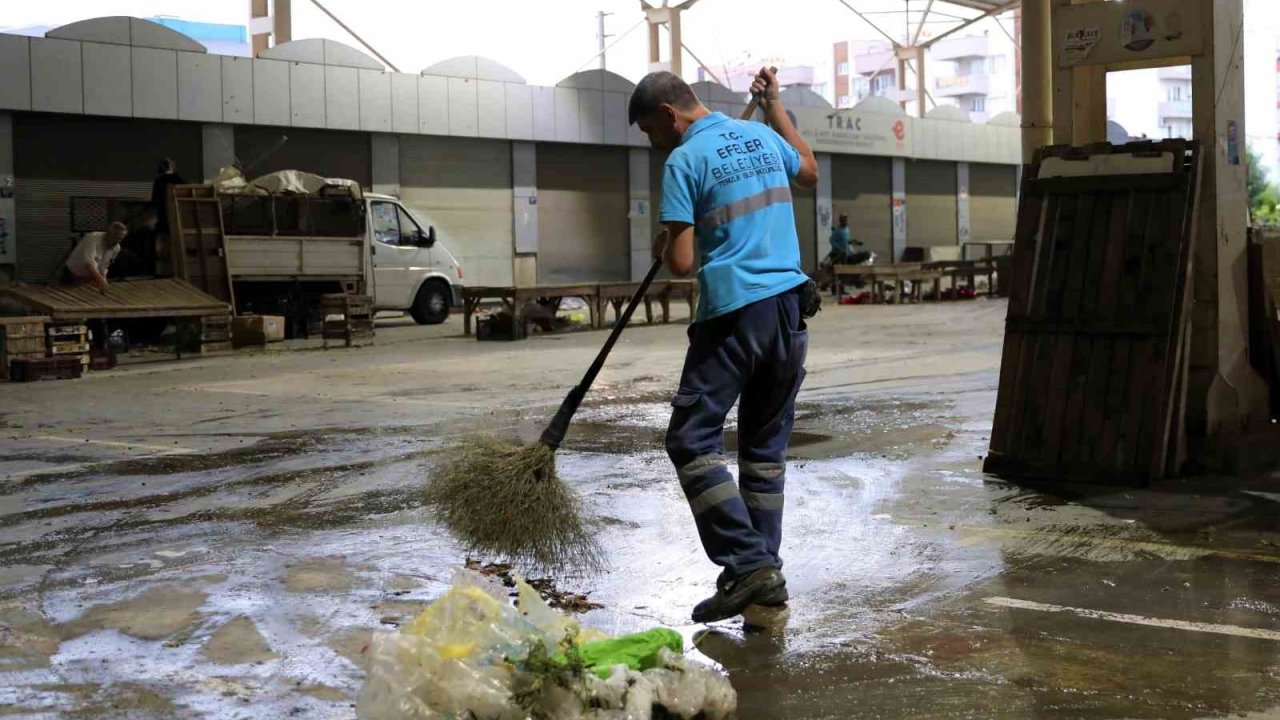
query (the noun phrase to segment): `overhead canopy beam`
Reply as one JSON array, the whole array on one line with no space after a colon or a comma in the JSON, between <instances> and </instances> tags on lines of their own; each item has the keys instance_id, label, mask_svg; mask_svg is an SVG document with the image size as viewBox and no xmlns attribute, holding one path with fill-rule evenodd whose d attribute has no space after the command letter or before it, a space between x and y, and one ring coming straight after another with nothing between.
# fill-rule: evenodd
<instances>
[{"instance_id":1,"label":"overhead canopy beam","mask_svg":"<svg viewBox=\"0 0 1280 720\"><path fill-rule=\"evenodd\" d=\"M867 24L888 40L895 49L903 45L873 22L864 14L855 8L846 0L838 0L845 6Z\"/></svg>"},{"instance_id":2,"label":"overhead canopy beam","mask_svg":"<svg viewBox=\"0 0 1280 720\"><path fill-rule=\"evenodd\" d=\"M717 83L728 88L728 85L719 78L692 50L688 45L681 40L680 47L691 56L704 71ZM670 35L670 30L668 27L668 32Z\"/></svg>"},{"instance_id":3,"label":"overhead canopy beam","mask_svg":"<svg viewBox=\"0 0 1280 720\"><path fill-rule=\"evenodd\" d=\"M936 37L932 38L921 46L926 48L930 47L949 36L967 28L982 20L998 15L1021 5L1021 0L1009 0L1009 1L988 10L982 14Z\"/></svg>"},{"instance_id":4,"label":"overhead canopy beam","mask_svg":"<svg viewBox=\"0 0 1280 720\"><path fill-rule=\"evenodd\" d=\"M391 69L396 72L400 72L399 68L392 63L346 24L337 16L327 8L318 0L310 0L313 4L338 25L365 48Z\"/></svg>"},{"instance_id":5,"label":"overhead canopy beam","mask_svg":"<svg viewBox=\"0 0 1280 720\"><path fill-rule=\"evenodd\" d=\"M928 0L924 13L920 20L913 38L910 45L914 46L918 44L921 34L932 10L935 0Z\"/></svg>"}]
</instances>

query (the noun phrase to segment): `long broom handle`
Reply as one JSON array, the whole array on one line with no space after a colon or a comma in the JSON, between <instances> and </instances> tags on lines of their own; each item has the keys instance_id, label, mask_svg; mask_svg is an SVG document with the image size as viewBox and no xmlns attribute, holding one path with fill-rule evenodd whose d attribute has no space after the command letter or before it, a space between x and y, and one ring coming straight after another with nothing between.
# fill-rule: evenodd
<instances>
[{"instance_id":1,"label":"long broom handle","mask_svg":"<svg viewBox=\"0 0 1280 720\"><path fill-rule=\"evenodd\" d=\"M608 356L625 328L638 305L642 301L663 263L662 258L656 258L622 314L619 318L602 348L578 385L571 389L541 436L541 442L553 449L557 449L563 440L573 416L605 363Z\"/></svg>"},{"instance_id":2,"label":"long broom handle","mask_svg":"<svg viewBox=\"0 0 1280 720\"><path fill-rule=\"evenodd\" d=\"M563 441L573 417L605 363L607 358L662 266L664 260L660 257L655 259L651 267L611 332L609 337L578 385L571 389L545 429L541 436L541 442L554 450L558 448ZM741 120L749 120L754 114L759 105L759 97L754 95L741 115ZM771 72L776 72L776 68L771 68Z\"/></svg>"}]
</instances>

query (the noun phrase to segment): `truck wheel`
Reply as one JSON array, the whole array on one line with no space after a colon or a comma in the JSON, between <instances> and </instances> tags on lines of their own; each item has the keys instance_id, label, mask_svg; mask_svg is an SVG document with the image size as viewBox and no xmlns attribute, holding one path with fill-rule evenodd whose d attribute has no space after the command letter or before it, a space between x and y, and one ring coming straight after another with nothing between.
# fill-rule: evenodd
<instances>
[{"instance_id":1,"label":"truck wheel","mask_svg":"<svg viewBox=\"0 0 1280 720\"><path fill-rule=\"evenodd\" d=\"M435 281L427 281L420 288L409 312L416 323L424 325L431 325L443 323L449 315L451 300L450 289L443 283Z\"/></svg>"}]
</instances>

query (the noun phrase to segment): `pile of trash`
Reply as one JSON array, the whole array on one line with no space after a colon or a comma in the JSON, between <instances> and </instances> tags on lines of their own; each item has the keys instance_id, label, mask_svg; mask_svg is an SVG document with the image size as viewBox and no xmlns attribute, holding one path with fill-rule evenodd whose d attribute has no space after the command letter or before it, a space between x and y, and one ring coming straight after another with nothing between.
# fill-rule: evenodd
<instances>
[{"instance_id":1,"label":"pile of trash","mask_svg":"<svg viewBox=\"0 0 1280 720\"><path fill-rule=\"evenodd\" d=\"M365 682L357 698L356 715L363 720L645 720L670 718L720 720L734 716L738 697L726 677L715 669L684 659L681 636L665 627L615 638L583 627L575 620L550 608L530 585L517 579L518 597L514 607L501 584L476 572L459 570L450 590L399 632L374 634Z\"/></svg>"}]
</instances>

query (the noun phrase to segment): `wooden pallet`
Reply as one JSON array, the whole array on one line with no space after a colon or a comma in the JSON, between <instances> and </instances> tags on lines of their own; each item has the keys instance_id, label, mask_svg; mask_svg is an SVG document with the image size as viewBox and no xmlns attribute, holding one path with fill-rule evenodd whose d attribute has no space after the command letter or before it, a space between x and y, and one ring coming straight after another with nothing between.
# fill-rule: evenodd
<instances>
[{"instance_id":1,"label":"wooden pallet","mask_svg":"<svg viewBox=\"0 0 1280 720\"><path fill-rule=\"evenodd\" d=\"M1189 288L1196 219L1198 144L1181 140L1120 146L1052 147L1040 150L1024 182L1018 221L997 406L985 471L1012 478L1138 484L1176 471L1185 441L1182 421L1189 340Z\"/></svg>"},{"instance_id":2,"label":"wooden pallet","mask_svg":"<svg viewBox=\"0 0 1280 720\"><path fill-rule=\"evenodd\" d=\"M225 249L226 245L221 203L212 185L174 185L171 203L171 236L169 252L172 259L174 275L189 282L202 291L234 307L234 293Z\"/></svg>"}]
</instances>

